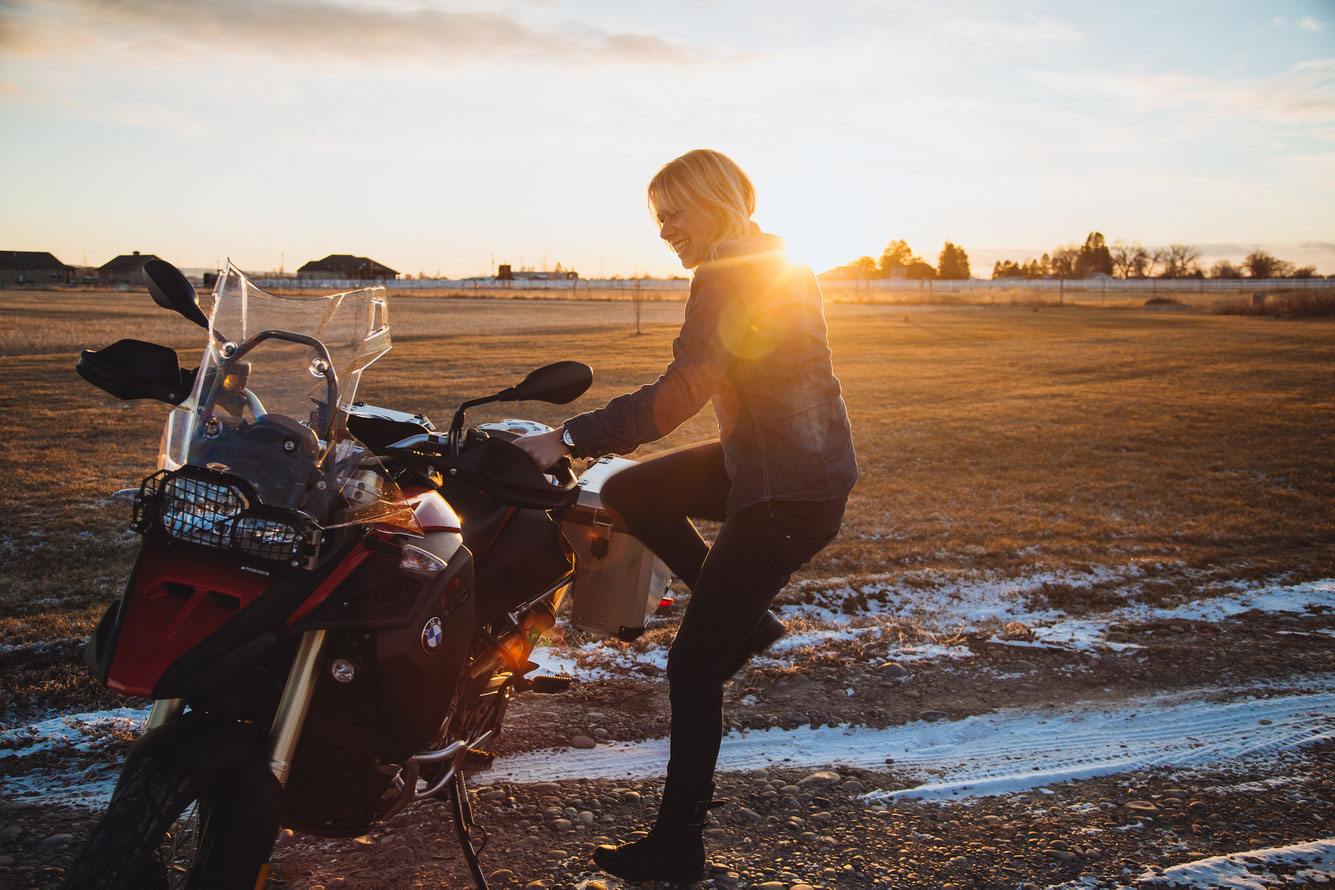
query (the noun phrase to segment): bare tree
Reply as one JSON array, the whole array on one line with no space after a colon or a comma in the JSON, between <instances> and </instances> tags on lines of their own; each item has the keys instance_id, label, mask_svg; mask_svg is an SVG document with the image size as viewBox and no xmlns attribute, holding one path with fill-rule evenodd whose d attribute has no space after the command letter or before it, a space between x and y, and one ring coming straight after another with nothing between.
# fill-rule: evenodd
<instances>
[{"instance_id":1,"label":"bare tree","mask_svg":"<svg viewBox=\"0 0 1335 890\"><path fill-rule=\"evenodd\" d=\"M1133 277L1144 277L1145 272L1144 268L1148 255L1144 247L1138 242L1132 242L1128 243L1119 239L1113 243L1109 249L1114 274L1125 279Z\"/></svg>"},{"instance_id":2,"label":"bare tree","mask_svg":"<svg viewBox=\"0 0 1335 890\"><path fill-rule=\"evenodd\" d=\"M1145 250L1142 260L1143 277L1154 277L1158 268L1162 267L1166 269L1168 262L1168 252L1166 248L1150 248Z\"/></svg>"},{"instance_id":3,"label":"bare tree","mask_svg":"<svg viewBox=\"0 0 1335 890\"><path fill-rule=\"evenodd\" d=\"M1192 245L1182 244L1170 244L1164 251L1162 260L1164 267L1161 277L1166 278L1183 278L1201 274L1198 263L1201 251Z\"/></svg>"},{"instance_id":4,"label":"bare tree","mask_svg":"<svg viewBox=\"0 0 1335 890\"><path fill-rule=\"evenodd\" d=\"M1293 264L1279 259L1265 251L1260 249L1250 252L1241 264L1251 278L1272 278L1285 277L1293 273Z\"/></svg>"}]
</instances>

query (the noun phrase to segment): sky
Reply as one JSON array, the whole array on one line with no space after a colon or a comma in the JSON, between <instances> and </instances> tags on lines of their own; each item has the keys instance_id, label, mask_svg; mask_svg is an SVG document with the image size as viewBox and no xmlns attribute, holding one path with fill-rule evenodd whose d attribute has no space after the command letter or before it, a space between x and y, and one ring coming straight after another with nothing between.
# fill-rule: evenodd
<instances>
[{"instance_id":1,"label":"sky","mask_svg":"<svg viewBox=\"0 0 1335 890\"><path fill-rule=\"evenodd\" d=\"M879 252L897 238L934 265L945 239L966 248L976 275L988 275L994 258L1036 256L1100 230L1108 240L1196 244L1206 260L1262 247L1287 260L1335 274L1335 0L1092 3L862 0L642 0L343 0L0 0L0 250L49 250L65 263L98 265L136 249L187 267L210 267L229 257L247 271L287 270L334 252L369 256L405 274L453 277L488 274L496 264L576 268L584 277L685 274L658 237L645 205L644 186L661 164L694 147L714 147L735 158L757 183L757 222L787 239L790 255L821 270Z\"/></svg>"}]
</instances>

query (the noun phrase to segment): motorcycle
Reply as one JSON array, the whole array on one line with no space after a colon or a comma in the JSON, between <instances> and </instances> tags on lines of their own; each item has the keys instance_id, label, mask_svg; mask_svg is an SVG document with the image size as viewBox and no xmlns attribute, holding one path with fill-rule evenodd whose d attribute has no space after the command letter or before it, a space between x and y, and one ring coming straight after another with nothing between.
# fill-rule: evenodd
<instances>
[{"instance_id":1,"label":"motorcycle","mask_svg":"<svg viewBox=\"0 0 1335 890\"><path fill-rule=\"evenodd\" d=\"M66 876L67 888L257 888L265 882L275 839L282 826L323 837L359 836L416 800L447 799L464 858L478 890L487 887L478 858L487 836L469 809L465 777L490 766L508 703L515 692L558 693L572 684L569 676L538 676L529 655L551 629L589 546L572 546L560 523L581 493L569 460L543 472L515 445L507 429L465 428L466 410L489 403L531 400L565 405L585 392L593 380L589 366L567 360L539 368L510 388L462 403L443 435L425 416L372 406L354 399L361 373L390 348L387 300L379 287L320 297L270 295L229 264L214 288L212 312L206 318L193 287L174 266L154 259L143 268L154 301L209 331L200 367L183 370L174 350L145 341L123 340L79 358L79 375L120 399L156 399L172 406L160 443L158 471L116 497L132 506L131 527L143 540L123 595L107 609L86 646L85 659L98 680L119 693L153 699L145 733L132 745L107 809Z\"/></svg>"}]
</instances>

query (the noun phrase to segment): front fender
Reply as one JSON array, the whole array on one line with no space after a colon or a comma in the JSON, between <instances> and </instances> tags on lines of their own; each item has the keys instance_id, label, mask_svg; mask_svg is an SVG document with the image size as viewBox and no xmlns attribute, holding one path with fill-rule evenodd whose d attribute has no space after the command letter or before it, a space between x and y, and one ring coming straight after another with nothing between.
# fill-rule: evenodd
<instances>
[{"instance_id":1,"label":"front fender","mask_svg":"<svg viewBox=\"0 0 1335 890\"><path fill-rule=\"evenodd\" d=\"M268 771L268 733L257 726L207 714L187 713L143 734L131 747L123 775L131 772L141 759L151 759L168 763L191 771L215 769L224 770L257 771L256 764Z\"/></svg>"}]
</instances>

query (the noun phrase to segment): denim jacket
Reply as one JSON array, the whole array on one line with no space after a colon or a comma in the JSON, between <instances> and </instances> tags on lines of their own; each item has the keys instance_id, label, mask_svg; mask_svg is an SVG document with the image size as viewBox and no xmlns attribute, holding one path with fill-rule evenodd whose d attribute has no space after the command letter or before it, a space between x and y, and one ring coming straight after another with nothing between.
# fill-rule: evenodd
<instances>
[{"instance_id":1,"label":"denim jacket","mask_svg":"<svg viewBox=\"0 0 1335 890\"><path fill-rule=\"evenodd\" d=\"M838 379L833 372L820 291L812 270L790 264L781 253L781 239L758 232L720 246L717 258L699 266L692 280L683 325L673 344L673 359L657 381L611 400L605 407L570 418L565 424L578 457L627 452L670 433L712 400L719 427L725 463L731 483L727 506L730 514L763 501L826 501L846 497L856 481L857 471L849 422Z\"/></svg>"}]
</instances>

